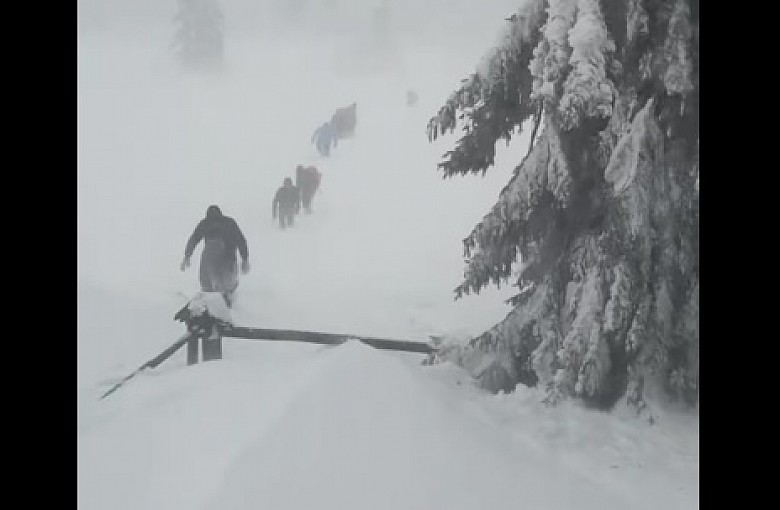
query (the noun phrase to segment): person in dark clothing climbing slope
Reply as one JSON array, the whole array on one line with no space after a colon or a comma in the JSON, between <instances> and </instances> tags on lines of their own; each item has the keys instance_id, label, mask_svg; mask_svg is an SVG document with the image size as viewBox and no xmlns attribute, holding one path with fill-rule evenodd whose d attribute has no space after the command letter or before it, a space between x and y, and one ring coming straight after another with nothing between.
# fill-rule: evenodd
<instances>
[{"instance_id":1,"label":"person in dark clothing climbing slope","mask_svg":"<svg viewBox=\"0 0 780 510\"><path fill-rule=\"evenodd\" d=\"M186 244L185 255L181 265L182 272L190 266L190 259L199 241L204 240L204 245L201 257L199 272L201 288L204 292L221 292L228 306L232 306L236 289L238 285L238 271L236 251L240 253L242 259L241 268L242 274L246 274L250 270L248 248L246 240L235 220L228 216L223 215L219 207L213 204L207 208L206 217L199 222Z\"/></svg>"},{"instance_id":2,"label":"person in dark clothing climbing slope","mask_svg":"<svg viewBox=\"0 0 780 510\"><path fill-rule=\"evenodd\" d=\"M298 213L300 209L300 196L299 189L293 185L292 179L288 178L284 179L283 186L279 188L274 197L272 205L272 216L274 219L279 218L280 226L282 229L293 226L294 222L294 215Z\"/></svg>"}]
</instances>

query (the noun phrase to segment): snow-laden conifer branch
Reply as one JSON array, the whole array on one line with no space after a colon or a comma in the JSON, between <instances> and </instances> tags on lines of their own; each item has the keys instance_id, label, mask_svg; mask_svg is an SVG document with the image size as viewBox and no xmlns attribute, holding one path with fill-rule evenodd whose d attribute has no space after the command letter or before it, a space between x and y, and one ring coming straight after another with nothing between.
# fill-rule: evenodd
<instances>
[{"instance_id":1,"label":"snow-laden conifer branch","mask_svg":"<svg viewBox=\"0 0 780 510\"><path fill-rule=\"evenodd\" d=\"M593 0L549 0L531 68L534 96L545 109L541 132L492 207L464 240L465 274L456 296L505 283L515 274L520 292L509 301L513 308L502 321L458 350L457 359L470 369L484 387L497 391L519 383L544 385L549 403L573 396L606 408L622 399L640 411L646 408L645 398L648 388L663 387L665 394L694 404L698 395L699 184L698 131L698 3L681 0L666 2L627 0L607 6L607 18L600 10L606 5ZM448 173L465 173L476 167L466 165L486 155L454 153L476 149L475 140L491 138L490 130L482 129L479 136L473 128L443 165ZM496 105L484 100L475 107L489 110Z\"/></svg>"},{"instance_id":2,"label":"snow-laden conifer branch","mask_svg":"<svg viewBox=\"0 0 780 510\"><path fill-rule=\"evenodd\" d=\"M508 185L501 191L497 203L464 240L464 253L469 260L464 281L455 291L458 298L464 293L477 292L490 281L497 282L507 278L511 273L511 266L516 260L517 250L508 248L518 247L520 251L531 251L528 243L543 241L549 226L550 216L556 210L566 208L572 193L572 181L567 163L562 154L557 133L552 125L547 125L539 136L535 145L516 169ZM533 213L541 213L542 218L532 218ZM547 208L539 207L546 198Z\"/></svg>"},{"instance_id":3,"label":"snow-laden conifer branch","mask_svg":"<svg viewBox=\"0 0 780 510\"><path fill-rule=\"evenodd\" d=\"M568 42L572 49L568 64L572 67L563 85L563 93L558 106L562 127L567 130L578 126L583 118L601 117L608 118L612 112L612 106L616 92L614 85L607 75L607 69L615 49L614 43L608 34L598 0L578 0L576 22L568 33Z\"/></svg>"},{"instance_id":4,"label":"snow-laden conifer branch","mask_svg":"<svg viewBox=\"0 0 780 510\"><path fill-rule=\"evenodd\" d=\"M530 100L532 80L527 67L538 39L538 25L543 22L543 2L539 0L530 0L511 18L503 43L484 59L477 72L463 80L461 87L452 94L434 117L429 120L427 130L429 140L433 140L449 131L453 132L460 118L464 135L458 141L454 149L445 153L439 167L447 177L457 174L484 173L494 162L495 144L500 138L508 142L516 131L520 129L523 122L538 111Z\"/></svg>"}]
</instances>

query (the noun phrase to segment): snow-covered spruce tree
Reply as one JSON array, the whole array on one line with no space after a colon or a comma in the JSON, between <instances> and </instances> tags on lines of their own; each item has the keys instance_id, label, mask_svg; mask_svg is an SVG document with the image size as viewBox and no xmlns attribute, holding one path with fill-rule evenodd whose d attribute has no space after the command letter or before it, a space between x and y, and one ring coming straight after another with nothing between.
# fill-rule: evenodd
<instances>
[{"instance_id":1,"label":"snow-covered spruce tree","mask_svg":"<svg viewBox=\"0 0 780 510\"><path fill-rule=\"evenodd\" d=\"M173 43L178 59L185 69L194 70L213 70L221 67L223 56L223 14L216 0L177 0L178 8L174 21L177 27Z\"/></svg>"},{"instance_id":2,"label":"snow-covered spruce tree","mask_svg":"<svg viewBox=\"0 0 780 510\"><path fill-rule=\"evenodd\" d=\"M505 42L487 57L484 67L464 81L428 125L429 140L455 128L460 118L464 134L439 165L445 177L485 172L493 164L495 142L510 139L528 119L533 126L532 145L494 205L464 240L466 268L463 282L455 289L455 298L515 279L520 292L508 301L513 307L505 319L461 348L451 347L444 354L472 371L483 387L493 391L513 389L517 383L544 385L549 403L573 396L607 409L621 398L642 410L649 388L663 388L668 396L694 405L698 400L699 192L698 173L698 0L528 0L510 19Z\"/></svg>"}]
</instances>

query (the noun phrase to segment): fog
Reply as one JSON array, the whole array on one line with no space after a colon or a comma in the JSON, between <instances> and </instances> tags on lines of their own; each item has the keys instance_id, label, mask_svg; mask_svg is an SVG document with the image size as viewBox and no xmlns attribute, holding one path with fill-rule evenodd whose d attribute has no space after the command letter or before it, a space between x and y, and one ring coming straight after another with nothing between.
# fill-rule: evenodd
<instances>
[{"instance_id":1,"label":"fog","mask_svg":"<svg viewBox=\"0 0 780 510\"><path fill-rule=\"evenodd\" d=\"M145 337L152 347L179 332L171 317L182 298L198 291L199 248L188 271L179 272L185 242L208 205L217 204L238 222L248 240L253 271L241 279L236 317L243 324L416 337L459 331L477 334L505 316L512 288L492 289L454 303L452 291L464 272L461 241L492 205L529 144L525 133L508 147L499 143L496 167L486 175L443 180L435 165L458 138L457 132L429 144L425 132L426 123L496 41L515 1L386 1L387 31L372 30L376 3L357 0L311 1L288 2L224 1L224 66L214 73L185 72L172 51L176 2L141 1L79 1L77 96L79 344L82 374L99 374L108 364L123 363L131 344ZM311 215L301 215L294 230L281 231L271 217L271 200L284 177L292 177L297 164L316 165L324 175ZM323 158L310 142L313 130L341 106L358 102L356 133ZM406 106L406 90L415 89L421 100L412 107ZM136 314L131 327L125 317Z\"/></svg>"},{"instance_id":2,"label":"fog","mask_svg":"<svg viewBox=\"0 0 780 510\"><path fill-rule=\"evenodd\" d=\"M359 33L365 31L377 9L384 5L388 11L387 23L395 35L410 35L428 41L454 35L459 32L461 37L471 38L486 34L490 36L503 19L513 12L519 4L518 0L492 0L487 2L474 0L219 0L226 22L227 37L296 34L300 32L312 35ZM156 1L152 0L77 0L79 33L132 34L138 36L156 28L170 26L177 9L177 0Z\"/></svg>"},{"instance_id":3,"label":"fog","mask_svg":"<svg viewBox=\"0 0 780 510\"><path fill-rule=\"evenodd\" d=\"M180 271L186 241L211 203L236 220L248 240L251 271L241 278L231 315L235 324L426 341L433 334L466 341L504 318L514 287L493 288L454 302L453 293L465 270L462 241L494 203L528 148L529 132L497 146L496 165L485 175L444 179L435 166L458 139L460 130L429 143L425 124L490 49L519 0L387 0L384 22L376 17L378 2L365 0L223 0L224 48L222 66L207 73L183 69L173 49L175 0L79 0L77 50L78 507L84 509L299 508L440 508L511 507L521 500L535 508L692 508L698 504L698 444L688 424L667 420L649 430L633 417L623 421L571 405L548 410L534 388L519 387L512 395L490 395L469 384L469 374L451 363L422 366L420 354L375 350L356 341L337 346L224 339L222 360L187 367L183 348L157 369L143 371L104 401L98 396L172 343L185 328L172 317L198 290L199 245L188 270ZM282 230L270 214L275 191L299 164L317 166L324 176L310 215L300 214L293 229ZM357 102L357 130L324 158L311 143L312 132L340 107ZM418 104L407 106L407 90L418 93Z\"/></svg>"}]
</instances>

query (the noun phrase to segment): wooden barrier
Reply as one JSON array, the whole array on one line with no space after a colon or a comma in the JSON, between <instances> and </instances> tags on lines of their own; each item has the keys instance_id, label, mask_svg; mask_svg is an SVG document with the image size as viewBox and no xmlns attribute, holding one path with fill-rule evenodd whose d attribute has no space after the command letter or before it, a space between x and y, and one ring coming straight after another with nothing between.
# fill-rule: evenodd
<instances>
[{"instance_id":1,"label":"wooden barrier","mask_svg":"<svg viewBox=\"0 0 780 510\"><path fill-rule=\"evenodd\" d=\"M296 341L323 344L340 344L350 338L354 338L372 347L380 349L429 354L436 350L426 343L403 340L368 337L355 335L327 333L295 330L254 328L235 326L228 326L221 330L221 336L226 337L239 338L257 340Z\"/></svg>"},{"instance_id":2,"label":"wooden barrier","mask_svg":"<svg viewBox=\"0 0 780 510\"><path fill-rule=\"evenodd\" d=\"M222 358L221 342L223 337L255 340L292 341L337 345L351 339L356 339L375 348L380 349L427 354L429 363L437 349L426 343L403 340L369 337L353 335L282 329L270 329L233 326L211 316L207 313L194 316L185 305L175 316L175 319L185 323L188 331L174 343L159 354L139 367L117 383L99 398L104 399L140 372L148 368L155 368L183 346L187 344L187 365L198 364L198 343L204 343L203 361ZM434 341L439 337L431 337Z\"/></svg>"}]
</instances>

